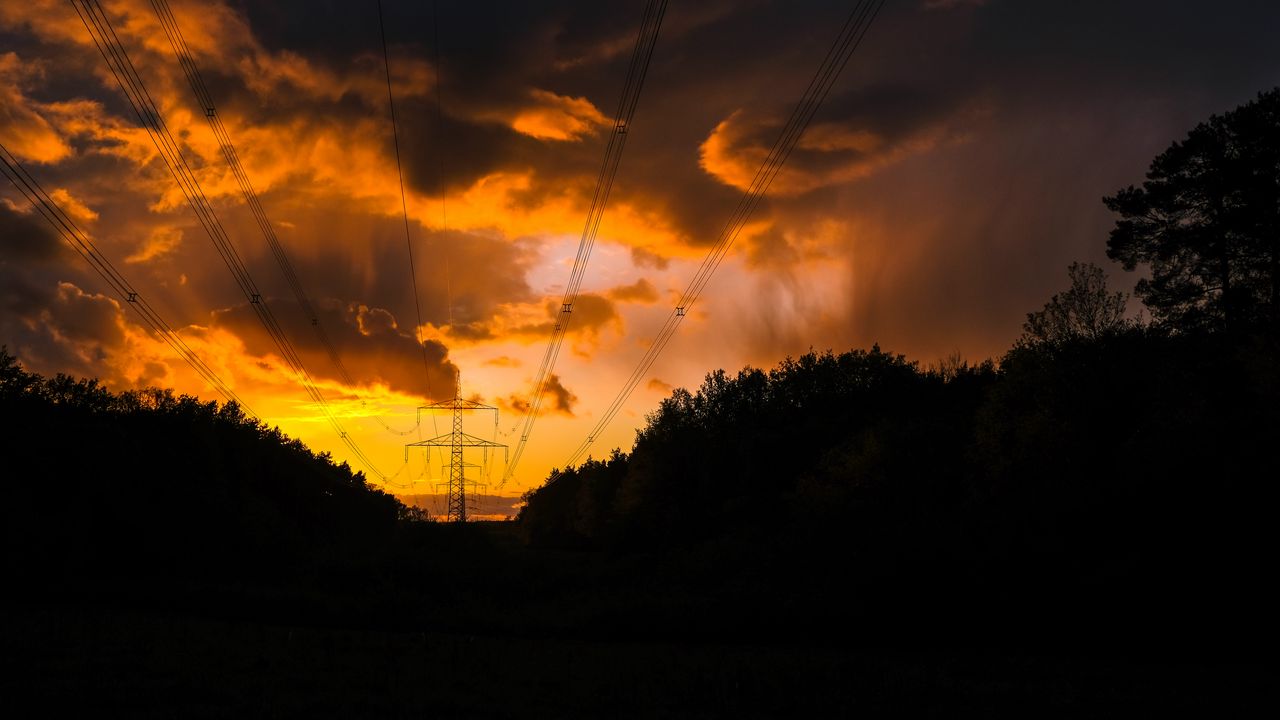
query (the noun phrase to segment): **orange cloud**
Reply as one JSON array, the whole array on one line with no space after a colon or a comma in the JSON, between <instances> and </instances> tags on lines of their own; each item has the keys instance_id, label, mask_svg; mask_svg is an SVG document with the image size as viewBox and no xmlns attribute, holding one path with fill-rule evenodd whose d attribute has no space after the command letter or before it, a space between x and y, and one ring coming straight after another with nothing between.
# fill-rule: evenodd
<instances>
[{"instance_id":1,"label":"orange cloud","mask_svg":"<svg viewBox=\"0 0 1280 720\"><path fill-rule=\"evenodd\" d=\"M610 121L587 99L559 95L545 90L535 89L529 93L534 104L519 110L509 118L509 124L515 131L543 140L568 141L578 140L600 127L608 125Z\"/></svg>"},{"instance_id":2,"label":"orange cloud","mask_svg":"<svg viewBox=\"0 0 1280 720\"><path fill-rule=\"evenodd\" d=\"M66 188L57 188L49 193L50 198L56 203L74 219L84 223L90 223L97 220L99 215L82 201L75 197Z\"/></svg>"},{"instance_id":3,"label":"orange cloud","mask_svg":"<svg viewBox=\"0 0 1280 720\"><path fill-rule=\"evenodd\" d=\"M211 67L231 72L255 95L289 103L338 103L355 96L370 110L353 115L315 111L241 115L255 106L220 102L221 116L259 195L287 188L297 204L340 201L358 210L394 217L400 213L399 183L385 143L391 133L385 117L385 89L378 64L361 57L343 72L325 68L289 50L269 51L263 48L242 15L225 5L200 6L179 2L172 6L194 56L208 74ZM29 110L30 103L7 103L0 115L25 110L18 129L5 134L17 138L28 158L46 161L65 158L72 150L64 138L87 140L85 154L125 159L141 171L115 180L152 197L150 209L160 214L185 210L186 200L158 159L150 137L128 116L114 116L95 100L73 99ZM579 232L595 174L551 182L524 167L514 166L481 176L469 187L448 197L450 227L466 229L494 229L510 237ZM114 24L135 61L149 69L149 87L174 135L179 138L207 198L239 198L239 187L173 59L172 51L148 3L130 0L107 5ZM525 136L556 142L579 140L610 122L588 99L534 89L525 91L524 104L504 115L501 122ZM601 239L649 248L647 256L660 264L662 255L686 253L676 231L661 214L617 198L610 207ZM90 38L77 23L51 23L8 8L0 14L0 24L34 29L40 37L76 44L86 61L97 59ZM411 57L393 58L393 80L400 100L434 90L433 66ZM411 191L407 201L411 217L427 225L439 224L439 198ZM99 62L91 63L105 90L117 92L115 81ZM164 256L162 242L133 254L137 262ZM552 190L540 203L527 202L528 193ZM369 138L371 142L352 143L351 138Z\"/></svg>"},{"instance_id":4,"label":"orange cloud","mask_svg":"<svg viewBox=\"0 0 1280 720\"><path fill-rule=\"evenodd\" d=\"M28 82L39 78L42 73L38 66L23 63L14 52L0 53L0 135L11 152L19 158L44 163L58 162L71 154L72 149L38 110L38 105L24 96L23 86Z\"/></svg>"},{"instance_id":5,"label":"orange cloud","mask_svg":"<svg viewBox=\"0 0 1280 720\"><path fill-rule=\"evenodd\" d=\"M665 395L670 393L674 388L672 385L658 378L654 377L655 378L650 378L646 385L648 389Z\"/></svg>"},{"instance_id":6,"label":"orange cloud","mask_svg":"<svg viewBox=\"0 0 1280 720\"><path fill-rule=\"evenodd\" d=\"M154 229L140 248L125 258L125 262L133 264L142 263L170 253L179 246L183 239L183 229L174 227L162 226Z\"/></svg>"},{"instance_id":7,"label":"orange cloud","mask_svg":"<svg viewBox=\"0 0 1280 720\"><path fill-rule=\"evenodd\" d=\"M865 178L908 157L928 152L942 142L963 137L953 127L955 116L941 119L930 118L923 124L887 131L858 125L859 119L837 122L819 122L807 130L769 188L769 195L785 197L801 195L822 187L841 184ZM766 160L781 126L780 119L751 116L740 109L716 125L699 149L699 162L702 169L723 183L745 191L751 187L758 170Z\"/></svg>"}]
</instances>

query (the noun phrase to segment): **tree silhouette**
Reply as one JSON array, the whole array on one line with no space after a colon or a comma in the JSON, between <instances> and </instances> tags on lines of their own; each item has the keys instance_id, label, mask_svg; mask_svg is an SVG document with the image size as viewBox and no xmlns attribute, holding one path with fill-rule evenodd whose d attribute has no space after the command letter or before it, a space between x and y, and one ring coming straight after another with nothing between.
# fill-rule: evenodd
<instances>
[{"instance_id":1,"label":"tree silhouette","mask_svg":"<svg viewBox=\"0 0 1280 720\"><path fill-rule=\"evenodd\" d=\"M1075 262L1067 268L1071 283L1069 289L1053 296L1040 311L1028 313L1019 345L1058 345L1075 340L1096 340L1129 327L1134 322L1124 318L1128 297L1126 293L1108 291L1106 284L1106 276L1102 269L1095 265Z\"/></svg>"},{"instance_id":2,"label":"tree silhouette","mask_svg":"<svg viewBox=\"0 0 1280 720\"><path fill-rule=\"evenodd\" d=\"M1149 265L1151 276L1138 281L1135 293L1147 304L1156 320L1176 330L1232 328L1264 321L1280 328L1280 170L1280 91L1279 87L1226 114L1213 116L1153 160L1142 188L1131 186L1103 199L1107 207L1120 215L1108 242L1108 256L1132 271L1139 265Z\"/></svg>"},{"instance_id":3,"label":"tree silhouette","mask_svg":"<svg viewBox=\"0 0 1280 720\"><path fill-rule=\"evenodd\" d=\"M0 346L0 413L22 421L8 423L0 438L0 455L9 471L0 487L6 512L4 551L0 551L0 573L120 586L137 576L172 579L184 575L212 582L228 578L274 576L367 553L383 546L404 520L421 519L392 497L368 485L364 476L247 415L236 403L221 404L156 388L111 393L99 381L59 375L49 378L25 371L14 356Z\"/></svg>"}]
</instances>

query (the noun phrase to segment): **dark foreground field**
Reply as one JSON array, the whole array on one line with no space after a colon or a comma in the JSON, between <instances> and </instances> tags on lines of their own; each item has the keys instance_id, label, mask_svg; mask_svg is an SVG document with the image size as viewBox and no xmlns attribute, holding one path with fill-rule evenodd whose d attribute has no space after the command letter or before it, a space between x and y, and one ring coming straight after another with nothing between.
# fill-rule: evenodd
<instances>
[{"instance_id":1,"label":"dark foreground field","mask_svg":"<svg viewBox=\"0 0 1280 720\"><path fill-rule=\"evenodd\" d=\"M63 715L78 710L94 716L161 717L741 717L845 716L864 712L930 716L1041 717L1145 716L1178 712L1217 717L1270 715L1275 709L1275 672L1262 658L1236 658L1177 651L1177 628L1169 628L1171 642L1158 652L1138 648L1080 647L1056 651L960 644L954 647L887 648L874 641L860 642L837 629L828 637L811 631L791 639L741 626L733 642L688 631L665 633L658 629L648 641L620 627L618 638L606 638L598 628L577 631L536 626L531 617L484 617L507 610L459 611L460 619L431 616L448 609L430 610L395 628L399 610L379 607L377 592L336 593L333 597L284 593L258 603L249 591L224 591L216 610L199 598L175 596L169 606L142 598L81 602L71 595L9 608L0 622L0 694L11 717ZM460 623L475 630L447 629ZM261 617L245 619L247 608Z\"/></svg>"},{"instance_id":2,"label":"dark foreground field","mask_svg":"<svg viewBox=\"0 0 1280 720\"><path fill-rule=\"evenodd\" d=\"M3 689L9 708L19 701L46 717L74 708L133 717L307 716L312 717L666 717L785 716L881 711L901 715L1043 717L1088 716L1135 716L1178 711L1221 717L1232 713L1270 715L1274 670L1260 666L1164 662L1107 656L1052 657L971 651L895 652L794 646L722 645L575 641L546 638L357 630L249 623L170 614L57 608L6 617L3 638L6 648Z\"/></svg>"}]
</instances>

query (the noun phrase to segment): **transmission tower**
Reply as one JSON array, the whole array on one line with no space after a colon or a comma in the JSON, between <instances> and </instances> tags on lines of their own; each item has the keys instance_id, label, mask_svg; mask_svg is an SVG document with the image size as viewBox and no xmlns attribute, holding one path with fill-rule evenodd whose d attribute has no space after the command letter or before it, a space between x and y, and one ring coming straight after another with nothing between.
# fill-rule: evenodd
<instances>
[{"instance_id":1,"label":"transmission tower","mask_svg":"<svg viewBox=\"0 0 1280 720\"><path fill-rule=\"evenodd\" d=\"M465 492L464 503L468 517L472 517L483 508L477 498L482 497L485 491L489 487L488 483L481 482L475 479L468 473L464 479ZM485 465L471 462L465 462L462 467L476 469L481 477L487 474ZM447 495L448 483L446 478L446 482L432 484L438 494L442 492Z\"/></svg>"},{"instance_id":2,"label":"transmission tower","mask_svg":"<svg viewBox=\"0 0 1280 720\"><path fill-rule=\"evenodd\" d=\"M448 467L446 520L450 522L465 522L468 509L466 467L481 467L464 461L465 450L480 448L482 452L484 461L487 462L490 450L503 449L505 454L508 446L466 433L463 428L464 413L494 411L495 430L498 422L498 408L462 398L460 394L460 379L455 385L455 395L453 399L418 407L418 412L450 412L452 416L452 428L450 432L436 437L406 445L406 455L412 447L449 449L450 455Z\"/></svg>"}]
</instances>

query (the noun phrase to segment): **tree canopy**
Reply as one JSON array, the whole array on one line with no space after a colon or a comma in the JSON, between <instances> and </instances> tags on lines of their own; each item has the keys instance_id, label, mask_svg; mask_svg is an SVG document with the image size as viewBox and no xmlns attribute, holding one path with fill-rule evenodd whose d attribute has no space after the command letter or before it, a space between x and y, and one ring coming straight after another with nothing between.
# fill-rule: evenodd
<instances>
[{"instance_id":1,"label":"tree canopy","mask_svg":"<svg viewBox=\"0 0 1280 720\"><path fill-rule=\"evenodd\" d=\"M172 577L185 573L238 577L257 572L277 574L299 566L299 562L369 551L397 529L399 520L415 516L393 497L369 486L364 476L247 415L234 403L221 404L154 388L112 393L95 380L59 375L47 378L27 371L0 347L0 411L10 420L0 438L0 455L5 461L6 552L0 554L0 567L10 572L57 573L63 567L75 567L75 575L114 577L129 568Z\"/></svg>"},{"instance_id":2,"label":"tree canopy","mask_svg":"<svg viewBox=\"0 0 1280 720\"><path fill-rule=\"evenodd\" d=\"M1134 323L1125 317L1128 297L1126 293L1108 291L1106 277L1102 269L1092 264L1070 264L1068 271L1071 283L1066 291L1054 295L1040 311L1028 313L1020 343L1025 344L1060 344L1080 339L1095 340L1124 329Z\"/></svg>"},{"instance_id":3,"label":"tree canopy","mask_svg":"<svg viewBox=\"0 0 1280 720\"><path fill-rule=\"evenodd\" d=\"M1159 323L1180 331L1230 328L1267 323L1280 328L1280 156L1280 91L1278 87L1225 114L1212 116L1153 160L1141 187L1129 186L1104 199L1106 206L1120 215L1108 241L1108 256L1129 270L1146 265L1151 275L1138 281L1135 292Z\"/></svg>"}]
</instances>

